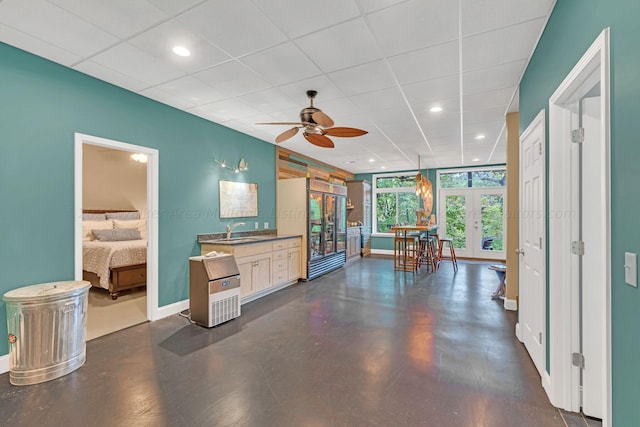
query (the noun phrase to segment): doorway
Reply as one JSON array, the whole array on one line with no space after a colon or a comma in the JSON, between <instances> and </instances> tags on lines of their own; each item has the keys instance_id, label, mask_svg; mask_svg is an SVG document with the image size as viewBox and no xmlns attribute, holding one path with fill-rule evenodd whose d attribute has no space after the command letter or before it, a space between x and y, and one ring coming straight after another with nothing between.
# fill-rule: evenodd
<instances>
[{"instance_id":1,"label":"doorway","mask_svg":"<svg viewBox=\"0 0 640 427\"><path fill-rule=\"evenodd\" d=\"M157 222L158 202L158 150L83 134L75 133L75 165L74 169L75 195L74 205L75 237L74 241L75 253L75 280L83 280L83 186L83 147L88 146L124 151L131 154L138 153L147 155L146 174L146 231L147 237L146 262L146 320L155 320L159 317L158 310L158 231Z\"/></svg>"},{"instance_id":2,"label":"doorway","mask_svg":"<svg viewBox=\"0 0 640 427\"><path fill-rule=\"evenodd\" d=\"M506 172L504 168L496 169L480 169L465 171L439 171L438 178L438 214L440 225L439 233L441 237L452 238L457 257L503 260L506 258L505 248L506 244L505 235L506 215Z\"/></svg>"},{"instance_id":3,"label":"doorway","mask_svg":"<svg viewBox=\"0 0 640 427\"><path fill-rule=\"evenodd\" d=\"M611 417L610 310L610 213L609 64L609 30L605 29L550 98L549 173L555 184L549 188L549 236L555 240L549 247L550 399L555 405L574 412L582 411L586 415L603 419L603 425L609 425Z\"/></svg>"}]
</instances>

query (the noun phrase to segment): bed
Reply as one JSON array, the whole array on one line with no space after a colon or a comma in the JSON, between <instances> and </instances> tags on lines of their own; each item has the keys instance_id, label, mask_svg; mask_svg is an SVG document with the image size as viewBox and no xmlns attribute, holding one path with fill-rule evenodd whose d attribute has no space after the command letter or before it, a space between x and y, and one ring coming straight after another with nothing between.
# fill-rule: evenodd
<instances>
[{"instance_id":1,"label":"bed","mask_svg":"<svg viewBox=\"0 0 640 427\"><path fill-rule=\"evenodd\" d=\"M146 286L146 268L147 254L146 223L145 219L139 219L138 211L83 210L83 279L89 281L94 286L108 290L112 299L116 300L121 291L138 287ZM118 239L112 240L113 235L118 235ZM131 235L132 239L127 238Z\"/></svg>"}]
</instances>

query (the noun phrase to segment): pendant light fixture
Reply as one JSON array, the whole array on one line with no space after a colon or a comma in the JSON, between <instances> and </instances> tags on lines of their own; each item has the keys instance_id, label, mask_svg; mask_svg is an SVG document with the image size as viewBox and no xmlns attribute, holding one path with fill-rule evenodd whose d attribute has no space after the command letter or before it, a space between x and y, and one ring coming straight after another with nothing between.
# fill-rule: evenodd
<instances>
[{"instance_id":1,"label":"pendant light fixture","mask_svg":"<svg viewBox=\"0 0 640 427\"><path fill-rule=\"evenodd\" d=\"M418 172L416 176L416 195L421 198L423 202L423 213L424 217L429 217L431 214L433 203L433 191L432 184L428 177L421 174L420 169L420 156L418 156Z\"/></svg>"}]
</instances>

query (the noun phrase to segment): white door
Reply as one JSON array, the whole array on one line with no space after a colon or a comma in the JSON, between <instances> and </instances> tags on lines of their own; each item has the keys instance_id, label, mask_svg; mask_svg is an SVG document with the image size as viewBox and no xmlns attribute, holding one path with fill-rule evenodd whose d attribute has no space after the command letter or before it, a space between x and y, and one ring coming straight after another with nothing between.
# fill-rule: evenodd
<instances>
[{"instance_id":1,"label":"white door","mask_svg":"<svg viewBox=\"0 0 640 427\"><path fill-rule=\"evenodd\" d=\"M544 151L545 147L545 115L543 110L523 133L520 139L520 210L519 251L520 255L519 268L519 298L520 306L519 321L522 340L541 376L545 369L545 325L546 307L545 288L546 284L545 261L545 189L544 185L545 163Z\"/></svg>"},{"instance_id":2,"label":"white door","mask_svg":"<svg viewBox=\"0 0 640 427\"><path fill-rule=\"evenodd\" d=\"M470 188L466 189L440 189L440 228L439 233L440 237L452 238L457 257L492 259L505 259L505 213L506 193L505 188Z\"/></svg>"},{"instance_id":3,"label":"white door","mask_svg":"<svg viewBox=\"0 0 640 427\"><path fill-rule=\"evenodd\" d=\"M577 114L573 115L572 129L583 128L584 142L572 144L572 164L576 165L573 175L572 191L578 214L574 222L574 235L572 240L584 242L584 256L574 255L577 270L573 276L577 282L577 291L579 318L579 346L574 352L582 353L585 362L580 374L582 393L582 409L586 415L598 418L603 418L603 381L604 362L602 355L604 314L602 308L602 291L604 287L605 245L601 238L600 216L588 213L595 206L604 206L604 190L600 184L599 164L600 126L600 94L592 91L576 103Z\"/></svg>"}]
</instances>

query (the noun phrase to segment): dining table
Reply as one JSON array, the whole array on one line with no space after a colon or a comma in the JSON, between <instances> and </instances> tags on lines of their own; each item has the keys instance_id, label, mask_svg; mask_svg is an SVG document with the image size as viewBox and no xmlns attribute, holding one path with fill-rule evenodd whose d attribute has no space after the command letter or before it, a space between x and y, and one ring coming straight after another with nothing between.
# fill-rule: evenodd
<instances>
[{"instance_id":1,"label":"dining table","mask_svg":"<svg viewBox=\"0 0 640 427\"><path fill-rule=\"evenodd\" d=\"M394 232L394 270L414 271L418 268L419 248L419 235L424 233L428 236L437 234L438 224L421 224L417 225L400 225L392 227L390 231Z\"/></svg>"}]
</instances>

